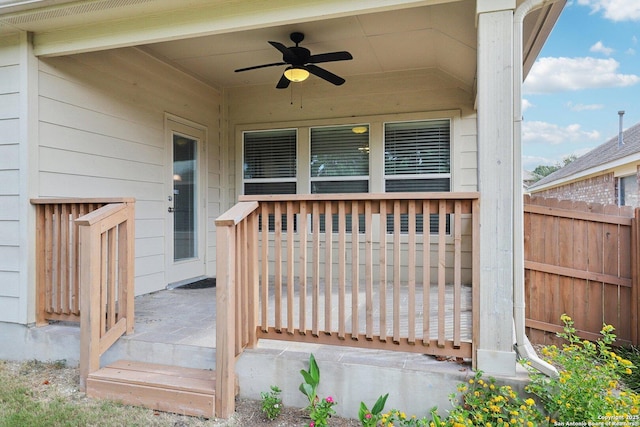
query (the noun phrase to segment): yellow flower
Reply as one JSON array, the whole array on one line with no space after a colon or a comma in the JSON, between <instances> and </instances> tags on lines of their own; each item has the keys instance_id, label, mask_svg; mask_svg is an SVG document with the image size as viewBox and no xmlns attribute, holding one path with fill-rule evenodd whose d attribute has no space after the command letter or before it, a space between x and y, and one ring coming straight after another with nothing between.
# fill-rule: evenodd
<instances>
[{"instance_id":1,"label":"yellow flower","mask_svg":"<svg viewBox=\"0 0 640 427\"><path fill-rule=\"evenodd\" d=\"M400 418L404 420L405 418L406 420L406 414L404 412L400 412Z\"/></svg>"},{"instance_id":2,"label":"yellow flower","mask_svg":"<svg viewBox=\"0 0 640 427\"><path fill-rule=\"evenodd\" d=\"M469 384L474 384L474 380L473 379L469 379L468 383L469 381Z\"/></svg>"},{"instance_id":3,"label":"yellow flower","mask_svg":"<svg viewBox=\"0 0 640 427\"><path fill-rule=\"evenodd\" d=\"M625 371L625 373L629 375L632 374L632 370L630 368L626 368Z\"/></svg>"},{"instance_id":4,"label":"yellow flower","mask_svg":"<svg viewBox=\"0 0 640 427\"><path fill-rule=\"evenodd\" d=\"M526 425L528 427L534 427L534 426L533 422L529 421L528 421Z\"/></svg>"},{"instance_id":5,"label":"yellow flower","mask_svg":"<svg viewBox=\"0 0 640 427\"><path fill-rule=\"evenodd\" d=\"M525 403L530 406L532 406L536 403L535 402L532 398L529 398L525 400Z\"/></svg>"}]
</instances>

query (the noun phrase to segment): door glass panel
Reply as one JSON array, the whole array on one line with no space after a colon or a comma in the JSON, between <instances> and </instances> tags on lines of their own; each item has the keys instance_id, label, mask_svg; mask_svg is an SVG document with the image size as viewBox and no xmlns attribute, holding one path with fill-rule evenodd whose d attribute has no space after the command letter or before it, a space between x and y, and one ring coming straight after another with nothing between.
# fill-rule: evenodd
<instances>
[{"instance_id":1,"label":"door glass panel","mask_svg":"<svg viewBox=\"0 0 640 427\"><path fill-rule=\"evenodd\" d=\"M197 141L183 136L174 134L173 139L173 167L174 239L174 261L178 261L197 257L197 175Z\"/></svg>"}]
</instances>

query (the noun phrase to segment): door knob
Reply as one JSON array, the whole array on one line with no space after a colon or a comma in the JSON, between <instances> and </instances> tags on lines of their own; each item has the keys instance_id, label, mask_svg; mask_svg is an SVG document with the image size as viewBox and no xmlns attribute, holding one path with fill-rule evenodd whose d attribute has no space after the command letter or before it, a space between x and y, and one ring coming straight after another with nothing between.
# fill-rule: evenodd
<instances>
[{"instance_id":1,"label":"door knob","mask_svg":"<svg viewBox=\"0 0 640 427\"><path fill-rule=\"evenodd\" d=\"M168 212L172 213L176 210L175 209L174 207L168 207Z\"/></svg>"}]
</instances>

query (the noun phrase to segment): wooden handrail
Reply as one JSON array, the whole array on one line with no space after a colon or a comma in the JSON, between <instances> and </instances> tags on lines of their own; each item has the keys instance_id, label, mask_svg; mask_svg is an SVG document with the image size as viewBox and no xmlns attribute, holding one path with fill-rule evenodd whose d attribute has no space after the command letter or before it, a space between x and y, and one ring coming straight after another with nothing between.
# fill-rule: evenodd
<instances>
[{"instance_id":1,"label":"wooden handrail","mask_svg":"<svg viewBox=\"0 0 640 427\"><path fill-rule=\"evenodd\" d=\"M341 345L473 358L472 335L477 313L470 313L477 297L477 270L479 193L459 193L314 194L310 195L241 195L237 204L217 219L217 279L216 406L217 416L226 418L233 412L235 360L245 347L253 347L259 338Z\"/></svg>"}]
</instances>

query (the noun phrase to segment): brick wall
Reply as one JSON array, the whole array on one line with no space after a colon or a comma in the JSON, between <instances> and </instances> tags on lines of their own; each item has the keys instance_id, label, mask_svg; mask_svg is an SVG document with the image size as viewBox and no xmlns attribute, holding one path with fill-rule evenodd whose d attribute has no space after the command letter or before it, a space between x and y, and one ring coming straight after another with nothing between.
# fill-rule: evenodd
<instances>
[{"instance_id":1,"label":"brick wall","mask_svg":"<svg viewBox=\"0 0 640 427\"><path fill-rule=\"evenodd\" d=\"M572 183L551 189L535 193L535 196L565 200L573 200L604 204L617 204L617 193L616 180L612 172L607 174Z\"/></svg>"}]
</instances>

